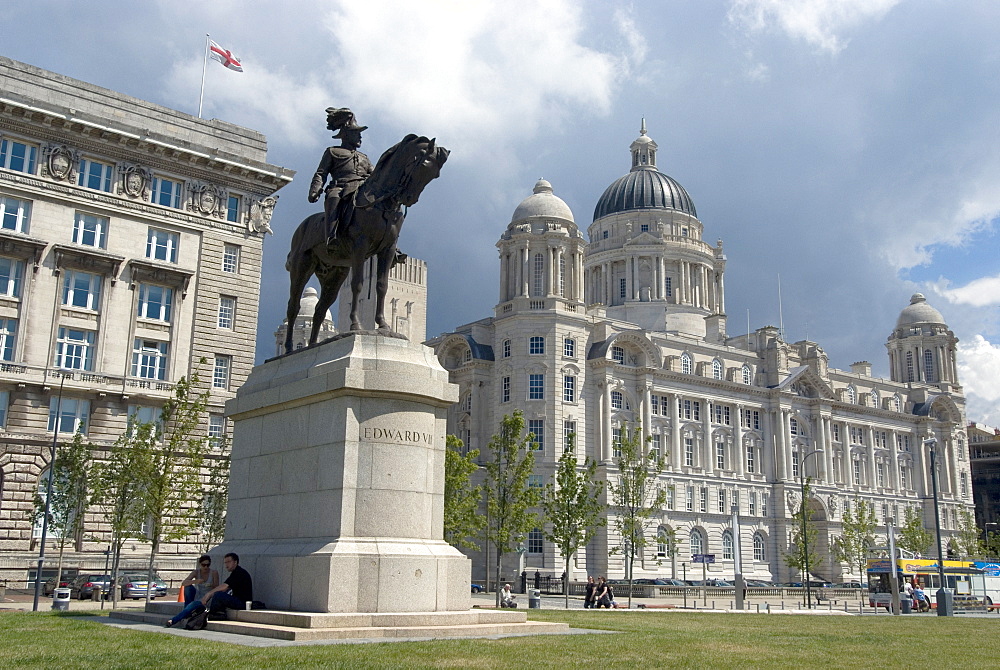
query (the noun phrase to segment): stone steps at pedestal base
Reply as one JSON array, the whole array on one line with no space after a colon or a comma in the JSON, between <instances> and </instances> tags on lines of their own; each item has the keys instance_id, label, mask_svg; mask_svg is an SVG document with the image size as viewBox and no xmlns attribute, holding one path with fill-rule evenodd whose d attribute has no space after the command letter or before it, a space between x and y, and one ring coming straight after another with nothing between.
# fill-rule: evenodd
<instances>
[{"instance_id":1,"label":"stone steps at pedestal base","mask_svg":"<svg viewBox=\"0 0 1000 670\"><path fill-rule=\"evenodd\" d=\"M269 610L239 611L230 610L228 620L208 621L207 630L291 641L370 639L479 637L499 635L525 635L569 632L568 624L527 621L527 612L507 612L470 610L461 612L395 613L317 613L285 612ZM112 611L109 616L116 619L160 625L179 610L176 606L167 607L152 602L146 611Z\"/></svg>"}]
</instances>

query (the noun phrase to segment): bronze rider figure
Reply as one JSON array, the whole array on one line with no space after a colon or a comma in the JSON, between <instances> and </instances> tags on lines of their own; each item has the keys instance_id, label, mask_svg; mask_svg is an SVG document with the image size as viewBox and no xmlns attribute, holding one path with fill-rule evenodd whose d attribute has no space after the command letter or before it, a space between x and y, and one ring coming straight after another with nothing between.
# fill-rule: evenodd
<instances>
[{"instance_id":1,"label":"bronze rider figure","mask_svg":"<svg viewBox=\"0 0 1000 670\"><path fill-rule=\"evenodd\" d=\"M326 108L328 130L337 131L332 138L341 140L340 147L330 147L325 151L311 182L308 199L311 204L317 202L328 177L330 182L326 186L324 207L327 238L331 241L336 239L339 220L338 208L342 199L358 189L373 171L373 167L367 155L357 150L362 143L361 133L368 128L357 124L354 114L349 108Z\"/></svg>"}]
</instances>

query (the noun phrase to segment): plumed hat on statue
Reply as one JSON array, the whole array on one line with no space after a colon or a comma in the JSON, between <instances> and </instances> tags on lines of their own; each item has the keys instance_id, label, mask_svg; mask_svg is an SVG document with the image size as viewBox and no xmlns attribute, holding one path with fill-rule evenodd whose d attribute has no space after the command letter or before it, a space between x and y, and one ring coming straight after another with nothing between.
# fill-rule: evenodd
<instances>
[{"instance_id":1,"label":"plumed hat on statue","mask_svg":"<svg viewBox=\"0 0 1000 670\"><path fill-rule=\"evenodd\" d=\"M341 138L344 130L365 131L368 127L357 124L354 113L348 108L338 108L330 107L326 109L327 117L327 128L338 132L333 137L337 139Z\"/></svg>"}]
</instances>

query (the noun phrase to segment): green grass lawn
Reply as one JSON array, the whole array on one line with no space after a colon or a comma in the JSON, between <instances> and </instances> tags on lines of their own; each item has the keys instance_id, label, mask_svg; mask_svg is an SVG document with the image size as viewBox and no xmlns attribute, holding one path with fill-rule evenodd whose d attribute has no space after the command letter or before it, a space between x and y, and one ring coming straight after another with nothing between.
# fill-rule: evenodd
<instances>
[{"instance_id":1,"label":"green grass lawn","mask_svg":"<svg viewBox=\"0 0 1000 670\"><path fill-rule=\"evenodd\" d=\"M996 668L998 620L988 619L871 616L859 617L700 614L655 612L569 611L548 610L530 613L531 619L565 621L575 627L620 631L615 635L534 636L499 640L467 640L262 648L255 648L105 626L90 617L62 616L45 613L0 613L0 664L5 668L207 668L213 670L241 670L245 668L346 668L420 667L449 668L627 667L716 668Z\"/></svg>"}]
</instances>

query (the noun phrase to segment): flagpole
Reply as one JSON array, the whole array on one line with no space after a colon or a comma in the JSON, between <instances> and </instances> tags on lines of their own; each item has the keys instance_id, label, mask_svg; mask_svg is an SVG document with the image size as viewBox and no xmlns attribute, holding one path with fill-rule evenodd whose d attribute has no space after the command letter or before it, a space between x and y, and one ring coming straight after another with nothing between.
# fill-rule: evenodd
<instances>
[{"instance_id":1,"label":"flagpole","mask_svg":"<svg viewBox=\"0 0 1000 670\"><path fill-rule=\"evenodd\" d=\"M210 35L206 33L206 40L203 58L203 69L201 81L201 88L199 102L198 118L202 117L203 102L204 96L204 90L208 56Z\"/></svg>"}]
</instances>

